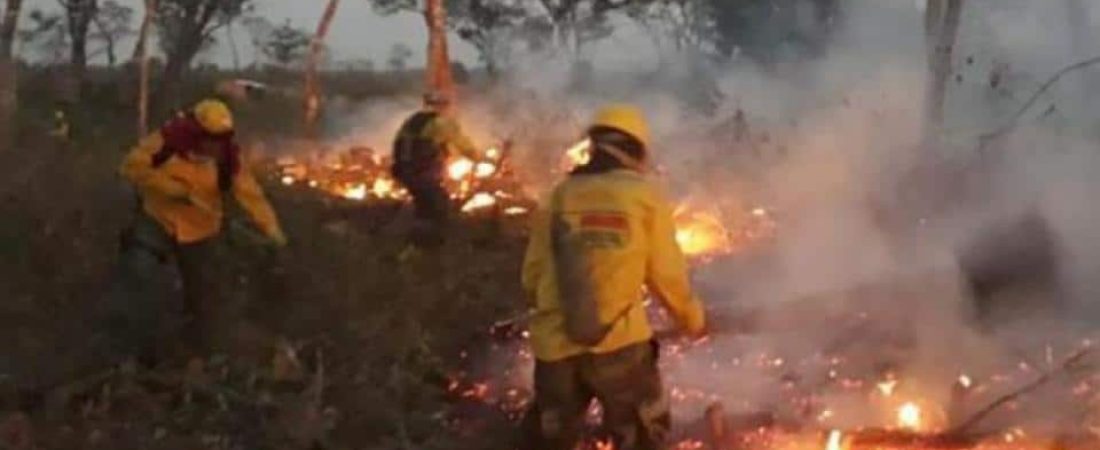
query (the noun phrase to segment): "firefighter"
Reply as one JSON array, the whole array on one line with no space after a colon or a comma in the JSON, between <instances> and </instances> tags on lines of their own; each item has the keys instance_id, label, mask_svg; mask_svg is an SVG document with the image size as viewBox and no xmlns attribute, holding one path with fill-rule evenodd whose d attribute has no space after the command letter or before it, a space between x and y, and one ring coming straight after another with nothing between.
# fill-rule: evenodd
<instances>
[{"instance_id":1,"label":"firefighter","mask_svg":"<svg viewBox=\"0 0 1100 450\"><path fill-rule=\"evenodd\" d=\"M173 264L182 282L184 307L188 320L185 330L185 340L197 351L207 350L213 309L217 305L218 292L213 259L215 238L222 232L225 224L225 201L232 197L260 231L277 247L285 246L287 240L274 211L257 181L244 165L234 134L234 121L229 106L218 100L204 100L168 122L158 131L142 139L123 161L119 173L137 189L140 207L135 222L123 237L122 284L130 286L120 295L129 294L131 302L160 302L164 293L141 282L155 278L149 275ZM131 320L120 325L147 338L157 331L141 329L147 324Z\"/></svg>"},{"instance_id":2,"label":"firefighter","mask_svg":"<svg viewBox=\"0 0 1100 450\"><path fill-rule=\"evenodd\" d=\"M419 247L433 248L442 245L444 230L448 223L452 205L448 193L443 184L447 158L460 156L475 160L479 158L478 151L462 130L454 115L453 103L448 95L437 92L430 92L424 96L424 108L407 119L400 128L393 145L393 160L392 173L395 179L407 189L413 199L416 221L413 232L413 243Z\"/></svg>"},{"instance_id":3,"label":"firefighter","mask_svg":"<svg viewBox=\"0 0 1100 450\"><path fill-rule=\"evenodd\" d=\"M590 162L577 168L552 191L549 207L535 217L521 277L525 291L534 302L530 326L531 345L536 361L534 378L535 400L523 423L524 448L564 450L573 449L581 437L590 400L598 399L603 407L603 425L618 450L662 448L670 426L669 406L657 366L658 350L643 302L643 286L670 311L672 317L688 333L697 337L704 332L704 311L689 285L686 260L676 242L672 207L645 174L651 146L648 125L641 111L629 105L612 105L599 112L587 133L592 143Z\"/></svg>"}]
</instances>

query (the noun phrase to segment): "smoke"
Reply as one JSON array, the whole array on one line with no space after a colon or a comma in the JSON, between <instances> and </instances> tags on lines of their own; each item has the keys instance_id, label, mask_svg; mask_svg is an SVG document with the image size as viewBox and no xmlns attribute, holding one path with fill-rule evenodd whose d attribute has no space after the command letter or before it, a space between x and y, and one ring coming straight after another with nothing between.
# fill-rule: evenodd
<instances>
[{"instance_id":1,"label":"smoke","mask_svg":"<svg viewBox=\"0 0 1100 450\"><path fill-rule=\"evenodd\" d=\"M720 67L695 55L664 55L648 64L602 65L597 53L589 73L564 56L519 55L506 83L463 96L463 124L483 144L514 138L521 172L542 189L551 186L559 153L582 134L588 115L603 102L628 101L644 107L653 123L660 179L677 198L705 201L728 210L730 217L759 204L774 210L781 229L775 242L698 269L695 278L716 323L709 343L666 356L669 385L677 386L680 417L698 418L707 402L718 398L733 412L776 411L788 418L833 427L890 424L899 398L925 402L943 424L998 394L1051 368L1077 345L1100 310L1100 236L1094 175L1100 164L1094 128L1099 110L1086 102L1085 74L1068 78L1041 101L1019 129L980 153L977 137L1002 124L1049 75L1082 57L1065 28L1065 10L1045 2L981 0L966 3L947 108L947 139L938 149L923 146L926 70L922 2L844 1L844 16L824 56L810 60L782 60L763 68L743 59ZM362 143L384 153L400 121L417 106L415 97L366 105L334 127L346 142ZM1082 406L1058 383L1004 421L1050 426ZM722 319L755 310L759 328L749 336L723 331ZM891 378L900 381L896 396L867 398L866 387ZM996 289L978 299L973 293L975 272L990 272ZM959 378L964 375L985 390L959 393Z\"/></svg>"}]
</instances>

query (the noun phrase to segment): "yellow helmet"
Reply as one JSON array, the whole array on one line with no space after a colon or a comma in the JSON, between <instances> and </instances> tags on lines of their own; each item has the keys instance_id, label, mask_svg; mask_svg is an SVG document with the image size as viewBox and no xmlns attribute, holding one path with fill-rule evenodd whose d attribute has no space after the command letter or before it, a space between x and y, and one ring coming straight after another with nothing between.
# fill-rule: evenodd
<instances>
[{"instance_id":1,"label":"yellow helmet","mask_svg":"<svg viewBox=\"0 0 1100 450\"><path fill-rule=\"evenodd\" d=\"M599 127L611 128L622 132L638 140L647 150L651 145L651 132L647 121L641 109L635 106L626 104L613 104L604 107L597 113L591 125L592 128Z\"/></svg>"},{"instance_id":2,"label":"yellow helmet","mask_svg":"<svg viewBox=\"0 0 1100 450\"><path fill-rule=\"evenodd\" d=\"M194 107L192 111L197 121L206 132L215 135L225 134L234 130L234 121L232 113L227 104L219 100L208 99L199 102Z\"/></svg>"}]
</instances>

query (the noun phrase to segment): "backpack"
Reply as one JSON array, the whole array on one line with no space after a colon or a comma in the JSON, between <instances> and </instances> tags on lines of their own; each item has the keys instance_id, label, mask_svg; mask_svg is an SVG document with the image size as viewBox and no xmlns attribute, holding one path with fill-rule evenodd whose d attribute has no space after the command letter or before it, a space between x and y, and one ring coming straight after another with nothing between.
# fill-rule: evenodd
<instances>
[{"instance_id":1,"label":"backpack","mask_svg":"<svg viewBox=\"0 0 1100 450\"><path fill-rule=\"evenodd\" d=\"M423 136L425 128L439 115L435 112L423 111L415 114L406 121L400 129L393 145L393 164L391 172L396 180L403 182L422 176L430 176L437 173L441 170L443 162L443 152L433 141Z\"/></svg>"}]
</instances>

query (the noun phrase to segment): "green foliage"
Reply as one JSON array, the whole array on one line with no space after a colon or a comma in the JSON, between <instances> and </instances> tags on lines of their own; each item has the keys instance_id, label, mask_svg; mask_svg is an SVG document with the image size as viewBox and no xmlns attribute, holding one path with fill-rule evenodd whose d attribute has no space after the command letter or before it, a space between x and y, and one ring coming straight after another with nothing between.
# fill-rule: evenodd
<instances>
[{"instance_id":1,"label":"green foliage","mask_svg":"<svg viewBox=\"0 0 1100 450\"><path fill-rule=\"evenodd\" d=\"M305 57L307 51L311 41L310 34L306 31L292 26L288 18L283 24L272 29L269 35L261 41L260 50L265 56L278 65L283 66L289 66Z\"/></svg>"},{"instance_id":2,"label":"green foliage","mask_svg":"<svg viewBox=\"0 0 1100 450\"><path fill-rule=\"evenodd\" d=\"M157 10L157 28L161 49L169 58L180 57L190 60L200 49L215 43L214 32L255 9L255 5L252 0L159 0Z\"/></svg>"}]
</instances>

